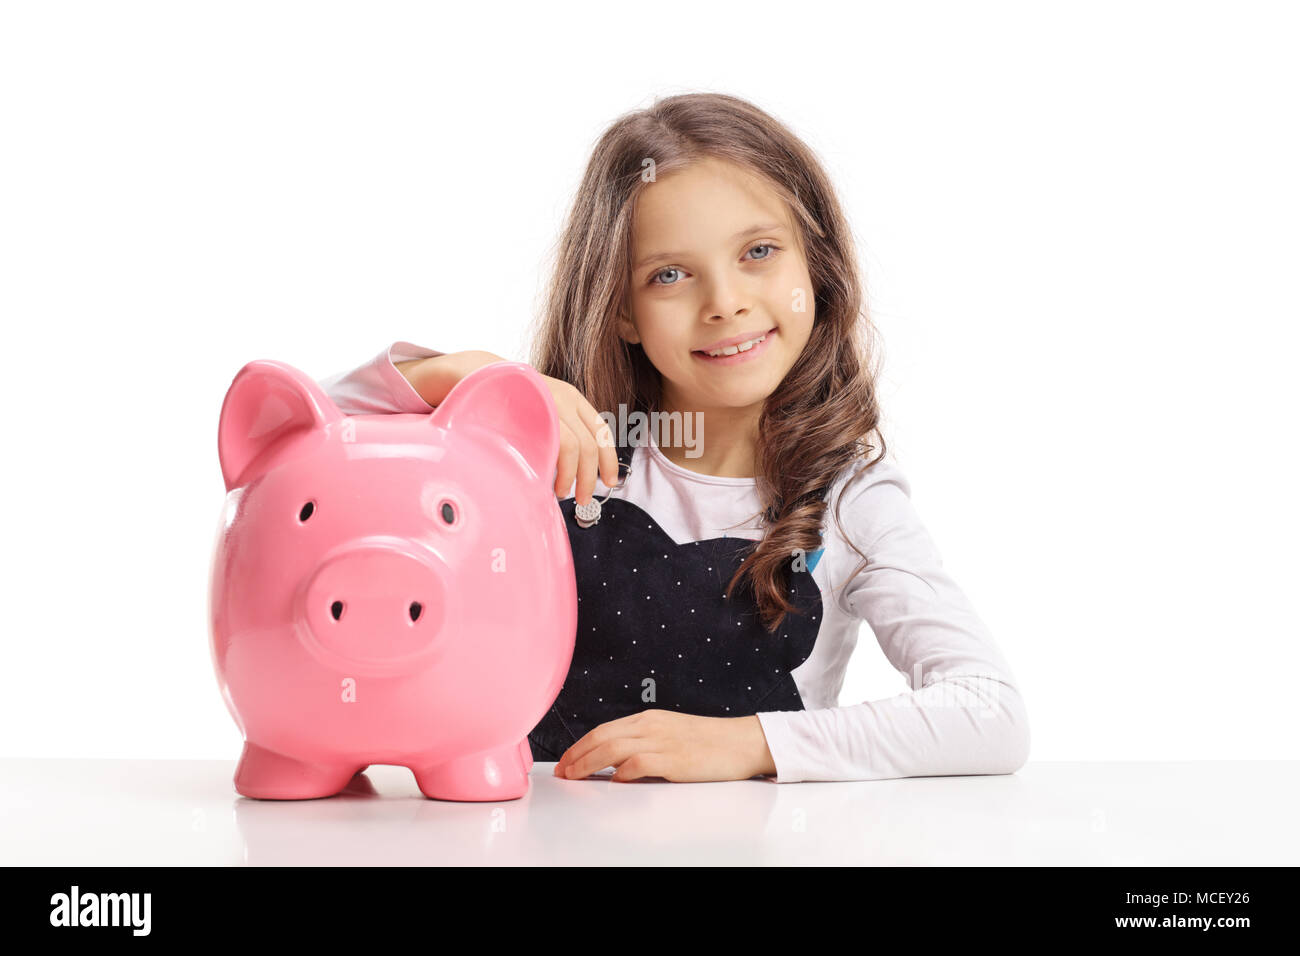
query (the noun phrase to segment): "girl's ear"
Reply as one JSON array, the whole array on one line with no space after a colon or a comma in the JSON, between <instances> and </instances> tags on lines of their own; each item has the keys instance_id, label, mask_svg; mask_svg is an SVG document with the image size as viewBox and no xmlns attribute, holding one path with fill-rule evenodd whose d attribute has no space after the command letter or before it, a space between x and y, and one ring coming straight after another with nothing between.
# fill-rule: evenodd
<instances>
[{"instance_id":1,"label":"girl's ear","mask_svg":"<svg viewBox=\"0 0 1300 956\"><path fill-rule=\"evenodd\" d=\"M641 340L639 334L636 329L629 316L624 312L620 312L617 321L617 330L620 337L631 344L639 344Z\"/></svg>"}]
</instances>

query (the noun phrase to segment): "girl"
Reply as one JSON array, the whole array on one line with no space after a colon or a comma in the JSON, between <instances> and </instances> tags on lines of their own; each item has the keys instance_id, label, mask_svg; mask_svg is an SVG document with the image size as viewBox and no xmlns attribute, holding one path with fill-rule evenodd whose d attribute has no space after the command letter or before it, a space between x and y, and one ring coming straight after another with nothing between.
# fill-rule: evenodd
<instances>
[{"instance_id":1,"label":"girl","mask_svg":"<svg viewBox=\"0 0 1300 956\"><path fill-rule=\"evenodd\" d=\"M971 604L942 566L940 555L910 502L910 487L899 468L886 462L873 374L866 365L867 324L850 230L826 175L811 150L781 124L744 100L714 93L674 96L615 121L595 147L566 226L532 361L554 395L563 438L554 486L569 530L578 585L578 628L572 667L554 705L529 736L534 759L557 761L555 774L579 779L613 765L615 780L719 781L774 774L778 782L1012 773L1024 764L1030 742L1026 714L1011 671ZM399 341L362 367L320 382L345 413L430 412L465 374L502 357L481 351L449 354ZM838 707L838 692L863 619L912 689L893 698ZM635 440L610 429L653 411L686 428ZM590 506L595 493L603 501L595 524L577 522L576 505Z\"/></svg>"}]
</instances>

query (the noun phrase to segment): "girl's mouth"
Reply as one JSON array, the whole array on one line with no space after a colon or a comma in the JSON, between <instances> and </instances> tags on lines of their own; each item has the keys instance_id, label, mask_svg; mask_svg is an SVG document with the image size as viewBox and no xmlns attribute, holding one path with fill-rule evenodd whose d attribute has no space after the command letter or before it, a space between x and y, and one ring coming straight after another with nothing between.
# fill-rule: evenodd
<instances>
[{"instance_id":1,"label":"girl's mouth","mask_svg":"<svg viewBox=\"0 0 1300 956\"><path fill-rule=\"evenodd\" d=\"M707 363L720 366L740 364L755 359L769 347L772 339L777 333L777 328L772 328L756 339L720 350L718 355L712 355L706 352L697 350L692 351L693 356Z\"/></svg>"}]
</instances>

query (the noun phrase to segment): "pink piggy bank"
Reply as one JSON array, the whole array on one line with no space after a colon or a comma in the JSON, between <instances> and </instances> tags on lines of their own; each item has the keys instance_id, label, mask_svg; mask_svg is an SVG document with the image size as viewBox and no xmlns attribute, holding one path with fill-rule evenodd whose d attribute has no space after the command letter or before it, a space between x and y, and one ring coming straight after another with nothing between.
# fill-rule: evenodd
<instances>
[{"instance_id":1,"label":"pink piggy bank","mask_svg":"<svg viewBox=\"0 0 1300 956\"><path fill-rule=\"evenodd\" d=\"M430 798L469 801L509 800L525 795L532 761L527 735L555 700L572 660L577 622L576 588L568 533L553 491L559 435L552 398L540 375L528 365L500 361L468 375L432 413L344 416L315 382L289 365L254 360L237 373L224 400L219 427L219 458L228 494L212 565L210 599L212 654L220 690L246 741L233 780L239 794L264 799L303 799L335 795L371 763L410 767L421 791Z\"/></svg>"}]
</instances>

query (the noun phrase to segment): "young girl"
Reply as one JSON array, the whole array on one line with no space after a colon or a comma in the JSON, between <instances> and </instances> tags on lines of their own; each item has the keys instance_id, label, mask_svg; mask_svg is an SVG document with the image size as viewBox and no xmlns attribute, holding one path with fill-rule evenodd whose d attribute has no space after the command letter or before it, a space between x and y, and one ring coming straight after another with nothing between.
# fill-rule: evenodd
<instances>
[{"instance_id":1,"label":"young girl","mask_svg":"<svg viewBox=\"0 0 1300 956\"><path fill-rule=\"evenodd\" d=\"M547 308L531 357L555 398L562 436L555 488L568 527L577 579L579 616L574 659L557 701L529 736L535 760L557 760L556 775L579 779L613 765L615 780L719 781L775 774L777 782L1013 773L1025 762L1031 737L1014 675L967 598L952 579L911 503L905 475L885 458L874 379L866 363L867 324L850 230L822 167L806 145L770 116L743 100L715 93L674 96L621 118L598 140L562 238ZM430 412L468 372L502 358L486 352L446 353L399 341L364 366L320 382L345 413ZM839 689L863 619L912 689L893 698L837 707ZM671 416L676 442L650 432L645 441L611 433L639 412ZM602 503L596 523L578 523L575 505L590 506L594 493Z\"/></svg>"}]
</instances>

